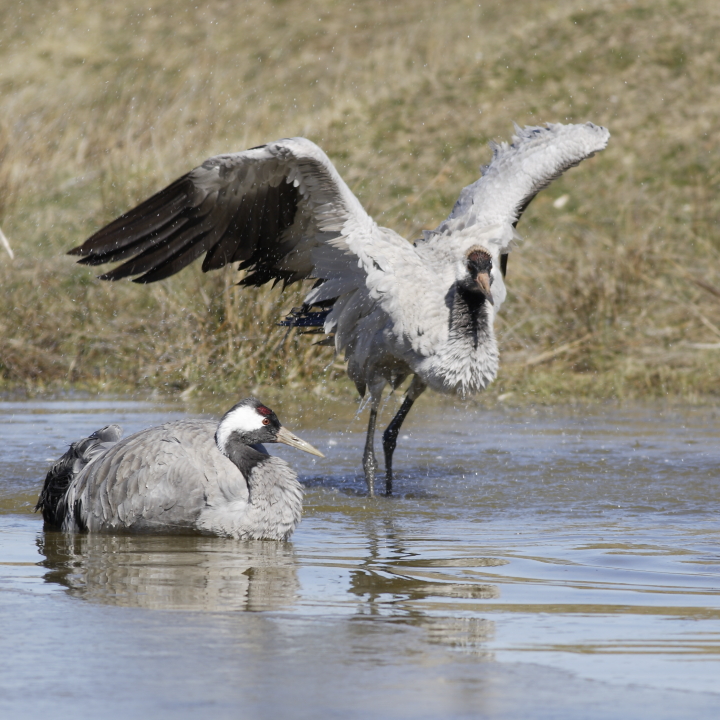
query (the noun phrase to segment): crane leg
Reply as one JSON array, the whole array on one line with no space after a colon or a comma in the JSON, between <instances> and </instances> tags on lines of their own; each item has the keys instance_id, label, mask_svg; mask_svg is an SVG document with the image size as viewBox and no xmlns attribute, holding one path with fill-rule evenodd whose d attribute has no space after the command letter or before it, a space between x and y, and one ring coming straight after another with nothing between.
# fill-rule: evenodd
<instances>
[{"instance_id":1,"label":"crane leg","mask_svg":"<svg viewBox=\"0 0 720 720\"><path fill-rule=\"evenodd\" d=\"M377 408L372 406L370 412L366 441L363 457L363 466L368 489L368 496L375 496L375 480L378 468L374 450L374 438L377 415Z\"/></svg>"},{"instance_id":2,"label":"crane leg","mask_svg":"<svg viewBox=\"0 0 720 720\"><path fill-rule=\"evenodd\" d=\"M400 408L383 434L383 446L385 459L386 475L386 495L392 495L393 476L392 469L392 461L394 452L396 448L398 435L401 427L414 402L427 387L417 376L414 376L405 398Z\"/></svg>"},{"instance_id":3,"label":"crane leg","mask_svg":"<svg viewBox=\"0 0 720 720\"><path fill-rule=\"evenodd\" d=\"M414 400L406 396L400 408L383 434L383 447L385 459L386 475L386 495L392 495L392 490L393 477L392 470L392 459L397 443L398 434L404 420L414 403Z\"/></svg>"}]
</instances>

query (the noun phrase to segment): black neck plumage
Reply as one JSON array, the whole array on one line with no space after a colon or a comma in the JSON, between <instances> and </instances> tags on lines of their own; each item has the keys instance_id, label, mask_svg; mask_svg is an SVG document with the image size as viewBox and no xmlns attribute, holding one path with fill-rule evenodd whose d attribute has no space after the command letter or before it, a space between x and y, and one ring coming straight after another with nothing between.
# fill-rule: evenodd
<instances>
[{"instance_id":1,"label":"black neck plumage","mask_svg":"<svg viewBox=\"0 0 720 720\"><path fill-rule=\"evenodd\" d=\"M460 285L458 285L453 299L450 317L450 327L451 333L468 337L471 341L474 351L488 336L490 331L487 304L485 297L479 293L468 290Z\"/></svg>"},{"instance_id":2,"label":"black neck plumage","mask_svg":"<svg viewBox=\"0 0 720 720\"><path fill-rule=\"evenodd\" d=\"M248 484L249 488L252 470L257 466L268 460L270 456L266 453L261 451L250 445L237 441L229 441L226 445L225 449L227 457L236 465Z\"/></svg>"}]
</instances>

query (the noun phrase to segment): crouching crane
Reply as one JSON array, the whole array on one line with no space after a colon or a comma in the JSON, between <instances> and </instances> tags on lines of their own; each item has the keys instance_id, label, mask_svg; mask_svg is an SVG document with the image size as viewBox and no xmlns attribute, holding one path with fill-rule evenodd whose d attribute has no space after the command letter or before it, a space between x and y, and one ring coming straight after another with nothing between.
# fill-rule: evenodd
<instances>
[{"instance_id":1,"label":"crouching crane","mask_svg":"<svg viewBox=\"0 0 720 720\"><path fill-rule=\"evenodd\" d=\"M190 419L169 423L141 431L122 440L120 426L110 425L75 443L49 470L35 510L42 510L46 529L98 532L177 533L195 532L246 539L288 540L301 518L303 492L295 472L284 460L269 455L262 444L280 442L322 457L322 453L281 426L274 412L254 398L247 398L230 409L220 421Z\"/></svg>"},{"instance_id":2,"label":"crouching crane","mask_svg":"<svg viewBox=\"0 0 720 720\"><path fill-rule=\"evenodd\" d=\"M124 261L100 278L111 281L136 275L134 282L149 283L168 278L205 253L202 269L208 271L236 262L248 272L239 284L252 287L279 280L287 284L310 278L317 280L300 307L283 322L288 326L320 328L333 336L337 353L345 352L348 373L361 396L370 393L370 413L363 462L369 494L374 494L378 469L374 449L375 424L382 393L387 384L394 389L413 376L402 405L383 435L387 494L392 493L392 460L400 427L417 397L429 387L441 393L469 395L484 389L498 374L498 350L492 322L507 294L503 280L516 224L535 195L565 171L606 146L610 134L604 127L588 124L517 128L512 144L493 145L493 158L478 181L463 189L449 217L412 245L392 230L378 226L365 211L319 146L304 138L283 139L244 152L215 156L94 234L84 244L70 251L88 265Z\"/></svg>"}]
</instances>

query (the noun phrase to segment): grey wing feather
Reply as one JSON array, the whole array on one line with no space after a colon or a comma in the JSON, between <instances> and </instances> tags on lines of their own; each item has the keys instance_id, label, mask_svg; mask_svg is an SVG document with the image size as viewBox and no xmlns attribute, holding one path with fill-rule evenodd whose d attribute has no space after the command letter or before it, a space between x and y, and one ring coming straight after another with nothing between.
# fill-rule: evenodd
<instances>
[{"instance_id":1,"label":"grey wing feather","mask_svg":"<svg viewBox=\"0 0 720 720\"><path fill-rule=\"evenodd\" d=\"M68 493L69 502L78 503L82 510L83 525L92 531L127 529L149 531L160 529L165 532L192 530L207 498L216 492L220 480L245 486L244 479L232 463L220 454L214 442L216 424L212 421L192 420L170 423L138 433L115 445L95 463L89 466Z\"/></svg>"},{"instance_id":2,"label":"grey wing feather","mask_svg":"<svg viewBox=\"0 0 720 720\"><path fill-rule=\"evenodd\" d=\"M512 143L491 144L493 156L488 166L482 168L482 178L462 190L460 196L448 218L434 231L427 234L428 238L455 228L459 220L464 221L464 226L516 225L521 215L538 192L567 170L606 147L610 135L607 129L588 122L581 125L549 124L545 127L517 127Z\"/></svg>"}]
</instances>

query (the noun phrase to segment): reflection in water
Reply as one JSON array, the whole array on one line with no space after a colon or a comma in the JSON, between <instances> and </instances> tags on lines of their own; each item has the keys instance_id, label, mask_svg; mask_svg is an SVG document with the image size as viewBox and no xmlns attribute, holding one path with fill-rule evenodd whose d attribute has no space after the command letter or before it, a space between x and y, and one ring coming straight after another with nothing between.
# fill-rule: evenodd
<instances>
[{"instance_id":1,"label":"reflection in water","mask_svg":"<svg viewBox=\"0 0 720 720\"><path fill-rule=\"evenodd\" d=\"M379 523L367 522L364 535L367 539L367 555L361 569L352 571L349 592L364 597L370 603L412 601L433 598L480 599L498 599L501 591L495 585L448 581L451 577L430 571L430 567L446 567L447 563L416 557L416 553L408 550L401 532L396 528L394 517L385 517ZM473 565L494 566L507 563L493 558L475 558L470 561ZM463 568L468 562L455 560ZM425 573L421 568L429 568Z\"/></svg>"},{"instance_id":2,"label":"reflection in water","mask_svg":"<svg viewBox=\"0 0 720 720\"><path fill-rule=\"evenodd\" d=\"M44 532L38 536L37 545L44 558L45 581L62 585L76 597L103 604L151 609L222 611L269 611L289 608L298 602L301 592L297 571L298 562L292 544L196 536L178 536L79 534ZM363 599L355 614L358 620L390 614L395 624L414 626L424 631L428 642L483 656L490 656L483 647L494 632L494 623L479 617L443 617L448 608L441 603L449 599L497 599L501 593L495 585L464 582L442 575L429 564L424 568L414 553L408 551L392 520L387 518L378 523L368 522L364 556L350 573L349 592ZM417 609L415 601L436 599L438 614L430 615Z\"/></svg>"},{"instance_id":3,"label":"reflection in water","mask_svg":"<svg viewBox=\"0 0 720 720\"><path fill-rule=\"evenodd\" d=\"M473 617L437 617L426 617L422 624L426 631L427 640L431 643L437 644L490 660L495 659L495 654L487 649L487 643L495 636L495 621Z\"/></svg>"},{"instance_id":4,"label":"reflection in water","mask_svg":"<svg viewBox=\"0 0 720 720\"><path fill-rule=\"evenodd\" d=\"M357 568L349 573L348 592L363 599L356 616L358 620L370 617L391 616L395 624L411 625L422 629L428 642L491 660L494 655L486 650L487 642L494 636L495 622L483 618L446 615L455 606L444 601L459 599L498 599L501 592L496 585L473 582L459 582L456 577L439 572L434 568L447 566L442 561L419 558L416 553L407 548L407 542L393 517L386 517L376 521L367 521L364 526L365 556ZM470 562L475 566L496 566L505 562L490 558L473 558ZM417 600L431 600L432 615L417 608Z\"/></svg>"},{"instance_id":5,"label":"reflection in water","mask_svg":"<svg viewBox=\"0 0 720 720\"><path fill-rule=\"evenodd\" d=\"M428 579L406 576L381 566L371 571L355 571L351 573L350 592L366 597L370 603L384 596L382 600L387 601L387 596L396 601L402 600L415 601L431 598L476 599L496 599L500 597L500 590L496 585L447 582L434 582Z\"/></svg>"},{"instance_id":6,"label":"reflection in water","mask_svg":"<svg viewBox=\"0 0 720 720\"><path fill-rule=\"evenodd\" d=\"M122 536L44 532L38 539L39 552L45 556L46 580L66 586L73 595L105 604L156 609L223 611L233 610L254 611L279 609L290 606L296 601L299 587L292 544L194 536Z\"/></svg>"}]
</instances>

